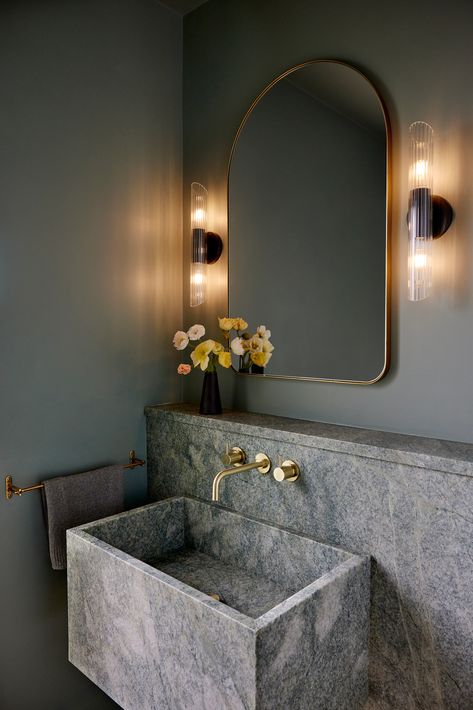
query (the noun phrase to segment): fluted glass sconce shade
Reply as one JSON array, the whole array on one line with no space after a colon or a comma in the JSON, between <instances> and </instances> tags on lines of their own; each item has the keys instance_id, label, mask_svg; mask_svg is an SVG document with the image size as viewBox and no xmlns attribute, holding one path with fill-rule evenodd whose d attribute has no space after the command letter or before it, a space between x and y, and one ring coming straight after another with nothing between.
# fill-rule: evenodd
<instances>
[{"instance_id":1,"label":"fluted glass sconce shade","mask_svg":"<svg viewBox=\"0 0 473 710\"><path fill-rule=\"evenodd\" d=\"M429 124L419 121L411 124L409 131L410 148L409 173L409 203L407 219L409 236L408 249L408 292L410 301L419 301L428 297L432 290L432 269L433 241L443 235L449 228L453 219L453 210L450 204L445 198L433 194L433 129Z\"/></svg>"},{"instance_id":2,"label":"fluted glass sconce shade","mask_svg":"<svg viewBox=\"0 0 473 710\"><path fill-rule=\"evenodd\" d=\"M433 129L429 124L422 122L415 122L410 127L409 205L408 217L409 239L408 274L409 301L417 301L424 299L430 294L432 286L432 253L433 231L433 206L432 199L433 177Z\"/></svg>"},{"instance_id":3,"label":"fluted glass sconce shade","mask_svg":"<svg viewBox=\"0 0 473 710\"><path fill-rule=\"evenodd\" d=\"M190 279L190 307L201 305L205 300L207 262L206 261L206 238L207 216L207 203L208 191L200 184L194 181L191 186L191 224L192 246L192 255Z\"/></svg>"},{"instance_id":4,"label":"fluted glass sconce shade","mask_svg":"<svg viewBox=\"0 0 473 710\"><path fill-rule=\"evenodd\" d=\"M217 262L222 252L223 246L220 236L212 232L207 232L208 193L205 187L194 181L191 185L191 245L190 288L190 307L199 306L205 302L207 282L207 273L208 265Z\"/></svg>"}]
</instances>

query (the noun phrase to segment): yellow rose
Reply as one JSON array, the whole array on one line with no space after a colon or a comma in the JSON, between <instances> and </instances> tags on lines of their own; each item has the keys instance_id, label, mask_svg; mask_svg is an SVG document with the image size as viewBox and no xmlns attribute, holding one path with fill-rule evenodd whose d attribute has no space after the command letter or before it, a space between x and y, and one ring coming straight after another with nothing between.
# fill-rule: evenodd
<instances>
[{"instance_id":1,"label":"yellow rose","mask_svg":"<svg viewBox=\"0 0 473 710\"><path fill-rule=\"evenodd\" d=\"M229 368L231 365L231 353L227 351L220 351L218 354L218 361L219 365L225 368Z\"/></svg>"},{"instance_id":2,"label":"yellow rose","mask_svg":"<svg viewBox=\"0 0 473 710\"><path fill-rule=\"evenodd\" d=\"M262 367L266 366L272 356L271 353L261 352L252 352L250 356L252 362L256 365Z\"/></svg>"},{"instance_id":3,"label":"yellow rose","mask_svg":"<svg viewBox=\"0 0 473 710\"><path fill-rule=\"evenodd\" d=\"M233 322L234 324L234 319L226 317L224 318L218 318L219 324L220 329L224 331L229 331L234 327Z\"/></svg>"},{"instance_id":4,"label":"yellow rose","mask_svg":"<svg viewBox=\"0 0 473 710\"><path fill-rule=\"evenodd\" d=\"M222 344L218 342L215 342L212 352L215 354L217 354L224 350L224 348Z\"/></svg>"},{"instance_id":5,"label":"yellow rose","mask_svg":"<svg viewBox=\"0 0 473 710\"><path fill-rule=\"evenodd\" d=\"M199 344L191 354L191 358L194 365L194 367L200 366L201 370L204 371L206 370L209 364L209 355L212 351L215 346L215 341L209 339Z\"/></svg>"},{"instance_id":6,"label":"yellow rose","mask_svg":"<svg viewBox=\"0 0 473 710\"><path fill-rule=\"evenodd\" d=\"M235 318L230 320L234 321L233 322L233 328L238 331L240 331L244 330L248 327L248 323L244 320L241 318Z\"/></svg>"}]
</instances>

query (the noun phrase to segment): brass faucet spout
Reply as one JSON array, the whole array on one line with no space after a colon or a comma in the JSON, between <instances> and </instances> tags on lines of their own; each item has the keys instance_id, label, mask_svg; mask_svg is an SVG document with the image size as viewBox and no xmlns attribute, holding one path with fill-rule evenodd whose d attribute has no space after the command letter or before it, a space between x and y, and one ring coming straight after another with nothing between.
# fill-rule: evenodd
<instances>
[{"instance_id":1,"label":"brass faucet spout","mask_svg":"<svg viewBox=\"0 0 473 710\"><path fill-rule=\"evenodd\" d=\"M228 476L256 469L263 474L267 474L271 467L271 461L265 454L259 453L255 456L255 461L245 464L221 470L214 476L212 487L212 502L219 502L220 490L220 485L223 479Z\"/></svg>"}]
</instances>

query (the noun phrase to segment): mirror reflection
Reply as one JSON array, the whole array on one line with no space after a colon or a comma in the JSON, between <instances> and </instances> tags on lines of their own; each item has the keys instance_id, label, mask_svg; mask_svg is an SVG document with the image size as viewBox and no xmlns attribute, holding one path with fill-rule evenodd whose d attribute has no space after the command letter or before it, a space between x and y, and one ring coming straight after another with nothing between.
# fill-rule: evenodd
<instances>
[{"instance_id":1,"label":"mirror reflection","mask_svg":"<svg viewBox=\"0 0 473 710\"><path fill-rule=\"evenodd\" d=\"M348 65L329 61L316 61L290 71L266 90L245 117L233 148L229 173L229 314L244 314L252 329L263 323L271 330L275 353L263 371L265 375L349 381L366 383L381 378L387 366L387 305L386 301L387 245L387 134L385 116L379 96L365 77ZM237 357L233 366L240 368Z\"/></svg>"}]
</instances>

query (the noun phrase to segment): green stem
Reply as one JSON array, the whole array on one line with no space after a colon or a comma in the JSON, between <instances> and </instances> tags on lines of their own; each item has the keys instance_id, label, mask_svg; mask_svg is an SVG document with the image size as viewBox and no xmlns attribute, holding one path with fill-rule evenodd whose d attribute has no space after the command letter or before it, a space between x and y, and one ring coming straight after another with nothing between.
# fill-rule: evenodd
<instances>
[{"instance_id":1,"label":"green stem","mask_svg":"<svg viewBox=\"0 0 473 710\"><path fill-rule=\"evenodd\" d=\"M217 357L215 354L211 353L209 356L209 364L206 371L210 373L215 372L216 372L216 369Z\"/></svg>"}]
</instances>

